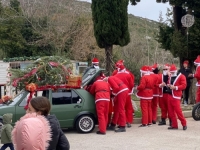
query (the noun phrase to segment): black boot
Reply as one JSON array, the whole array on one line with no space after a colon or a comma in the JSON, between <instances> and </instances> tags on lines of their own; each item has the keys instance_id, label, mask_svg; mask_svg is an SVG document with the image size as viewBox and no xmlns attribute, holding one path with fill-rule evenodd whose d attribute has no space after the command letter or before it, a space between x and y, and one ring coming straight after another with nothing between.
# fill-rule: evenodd
<instances>
[{"instance_id":1,"label":"black boot","mask_svg":"<svg viewBox=\"0 0 200 150\"><path fill-rule=\"evenodd\" d=\"M111 124L108 128L107 126L107 130L111 130L114 131L115 130L115 126L117 126L111 123Z\"/></svg>"},{"instance_id":2,"label":"black boot","mask_svg":"<svg viewBox=\"0 0 200 150\"><path fill-rule=\"evenodd\" d=\"M158 125L166 125L166 122L164 118L163 117L161 121L160 121Z\"/></svg>"},{"instance_id":3,"label":"black boot","mask_svg":"<svg viewBox=\"0 0 200 150\"><path fill-rule=\"evenodd\" d=\"M114 131L117 132L126 132L126 131L125 127L121 127L120 125L120 128Z\"/></svg>"}]
</instances>

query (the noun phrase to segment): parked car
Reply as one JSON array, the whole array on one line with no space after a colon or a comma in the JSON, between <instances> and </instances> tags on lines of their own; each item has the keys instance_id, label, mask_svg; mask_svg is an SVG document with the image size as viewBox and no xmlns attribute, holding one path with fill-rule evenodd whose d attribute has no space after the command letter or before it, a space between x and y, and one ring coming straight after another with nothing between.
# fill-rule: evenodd
<instances>
[{"instance_id":1,"label":"parked car","mask_svg":"<svg viewBox=\"0 0 200 150\"><path fill-rule=\"evenodd\" d=\"M54 91L50 89L42 91L36 91L35 96L44 96L48 98L52 106L50 114L55 114L59 121L61 126L61 128L74 128L79 132L83 133L87 133L92 132L94 128L97 123L97 117L96 113L94 96L93 96L83 88L79 89L58 89ZM13 124L22 117L25 113L24 107L27 103L27 99L28 99L30 93L28 91L22 90L13 100L11 103L7 104L0 104L0 119L2 122L2 115L6 113L12 113L13 115ZM88 71L87 75L84 76L82 80L82 87L84 87L88 85L93 83L96 76L97 76L101 73L102 69L92 69Z\"/></svg>"}]
</instances>

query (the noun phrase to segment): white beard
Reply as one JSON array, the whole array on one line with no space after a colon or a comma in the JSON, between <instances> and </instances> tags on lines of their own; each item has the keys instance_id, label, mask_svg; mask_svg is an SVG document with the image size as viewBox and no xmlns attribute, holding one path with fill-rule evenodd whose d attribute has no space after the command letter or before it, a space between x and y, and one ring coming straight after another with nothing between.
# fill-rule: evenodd
<instances>
[{"instance_id":1,"label":"white beard","mask_svg":"<svg viewBox=\"0 0 200 150\"><path fill-rule=\"evenodd\" d=\"M172 73L171 72L171 77L176 77L177 75L177 71Z\"/></svg>"},{"instance_id":2,"label":"white beard","mask_svg":"<svg viewBox=\"0 0 200 150\"><path fill-rule=\"evenodd\" d=\"M97 69L99 69L99 66L95 66L94 64L94 68Z\"/></svg>"},{"instance_id":3,"label":"white beard","mask_svg":"<svg viewBox=\"0 0 200 150\"><path fill-rule=\"evenodd\" d=\"M168 71L164 70L163 73L163 75L167 75Z\"/></svg>"}]
</instances>

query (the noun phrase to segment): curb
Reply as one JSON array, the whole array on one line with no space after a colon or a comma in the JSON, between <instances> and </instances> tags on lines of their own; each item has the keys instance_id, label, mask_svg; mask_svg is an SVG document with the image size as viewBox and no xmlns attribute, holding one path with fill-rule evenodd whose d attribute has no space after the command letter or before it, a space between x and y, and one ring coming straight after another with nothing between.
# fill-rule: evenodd
<instances>
[{"instance_id":1,"label":"curb","mask_svg":"<svg viewBox=\"0 0 200 150\"><path fill-rule=\"evenodd\" d=\"M183 111L183 116L184 114L185 118L188 118L192 117L192 110L187 110L189 111ZM133 124L141 124L141 118L133 118ZM162 118L160 117L162 116L158 115L157 120L158 121Z\"/></svg>"}]
</instances>

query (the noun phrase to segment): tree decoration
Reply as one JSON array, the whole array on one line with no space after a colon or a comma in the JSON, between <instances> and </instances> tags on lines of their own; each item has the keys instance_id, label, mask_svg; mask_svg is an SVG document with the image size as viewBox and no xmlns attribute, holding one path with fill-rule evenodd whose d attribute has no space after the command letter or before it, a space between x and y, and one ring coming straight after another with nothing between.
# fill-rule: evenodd
<instances>
[{"instance_id":1,"label":"tree decoration","mask_svg":"<svg viewBox=\"0 0 200 150\"><path fill-rule=\"evenodd\" d=\"M50 56L46 57L42 57L33 62L31 65L27 66L27 68L23 70L17 69L10 69L9 71L11 74L10 78L12 85L12 86L16 87L25 88L28 84L29 86L33 84L39 86L54 85L67 84L67 80L66 77L68 76L72 76L71 69L72 71L72 66L70 62L71 61L67 59L59 56Z\"/></svg>"}]
</instances>

